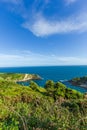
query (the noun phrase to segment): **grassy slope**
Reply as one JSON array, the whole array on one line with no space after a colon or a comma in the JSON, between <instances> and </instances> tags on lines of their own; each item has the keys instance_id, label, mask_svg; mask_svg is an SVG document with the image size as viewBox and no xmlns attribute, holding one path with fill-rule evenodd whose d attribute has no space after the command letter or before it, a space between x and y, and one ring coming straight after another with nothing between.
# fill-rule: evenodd
<instances>
[{"instance_id":1,"label":"grassy slope","mask_svg":"<svg viewBox=\"0 0 87 130\"><path fill-rule=\"evenodd\" d=\"M22 80L26 79L24 80L31 79L39 79L40 77L38 75L34 74L28 74L14 73L0 73L0 80L14 81L18 81ZM27 78L26 76L27 74ZM26 77L26 78L25 79L25 77Z\"/></svg>"},{"instance_id":2,"label":"grassy slope","mask_svg":"<svg viewBox=\"0 0 87 130\"><path fill-rule=\"evenodd\" d=\"M0 80L0 130L36 130L34 129L43 130L86 130L87 128L87 99L80 98L78 99L67 99L61 96L60 97L58 92L58 96L56 100L49 94L47 89L43 88L40 88L40 87L33 83L32 82L30 87L28 87L22 86L10 81L6 81L2 80L1 82ZM71 93L72 91L70 90L69 89L68 94L69 92ZM61 86L62 84L59 83L57 84ZM64 87L65 89L65 87L63 84ZM49 91L52 92L54 91Z\"/></svg>"}]
</instances>

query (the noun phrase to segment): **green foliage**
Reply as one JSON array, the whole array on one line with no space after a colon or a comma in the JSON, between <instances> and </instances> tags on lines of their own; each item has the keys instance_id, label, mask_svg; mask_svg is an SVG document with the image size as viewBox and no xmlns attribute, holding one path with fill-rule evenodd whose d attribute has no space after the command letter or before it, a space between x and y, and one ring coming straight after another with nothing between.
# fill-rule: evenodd
<instances>
[{"instance_id":1,"label":"green foliage","mask_svg":"<svg viewBox=\"0 0 87 130\"><path fill-rule=\"evenodd\" d=\"M14 73L0 73L0 81L4 80L7 81L19 82L20 84L23 80L23 83L25 81L29 81L31 79L40 79L42 78L38 75L34 74L28 74Z\"/></svg>"},{"instance_id":2,"label":"green foliage","mask_svg":"<svg viewBox=\"0 0 87 130\"><path fill-rule=\"evenodd\" d=\"M65 96L67 99L78 99L83 98L83 94L75 90L74 90L67 88L66 87Z\"/></svg>"},{"instance_id":3,"label":"green foliage","mask_svg":"<svg viewBox=\"0 0 87 130\"><path fill-rule=\"evenodd\" d=\"M86 130L87 128L87 99L83 99L83 94L74 90L69 89L63 84L59 82L55 83L52 81L51 80L46 82L45 88L42 88L38 86L35 82L31 81L30 86L22 86L13 82L9 81L0 80L0 130Z\"/></svg>"},{"instance_id":4,"label":"green foliage","mask_svg":"<svg viewBox=\"0 0 87 130\"><path fill-rule=\"evenodd\" d=\"M47 91L47 95L48 95L54 98L55 100L59 98L60 97L66 98L69 99L76 99L83 98L83 94L75 90L73 90L69 88L68 88L63 84L60 82L54 83L53 81L49 80L48 80L45 85L45 87Z\"/></svg>"},{"instance_id":5,"label":"green foliage","mask_svg":"<svg viewBox=\"0 0 87 130\"><path fill-rule=\"evenodd\" d=\"M45 85L45 88L49 90L49 89L53 89L54 87L54 81L50 80L48 80Z\"/></svg>"},{"instance_id":6,"label":"green foliage","mask_svg":"<svg viewBox=\"0 0 87 130\"><path fill-rule=\"evenodd\" d=\"M45 89L47 90L47 95L48 95L53 97L54 95L54 82L52 80L48 80L45 85Z\"/></svg>"},{"instance_id":7,"label":"green foliage","mask_svg":"<svg viewBox=\"0 0 87 130\"><path fill-rule=\"evenodd\" d=\"M38 91L38 87L39 87L34 81L30 81L30 83L29 87L33 89L31 90L35 90Z\"/></svg>"},{"instance_id":8,"label":"green foliage","mask_svg":"<svg viewBox=\"0 0 87 130\"><path fill-rule=\"evenodd\" d=\"M1 78L5 80L11 80L9 81L13 80L16 80L23 79L25 75L26 74L14 73L0 73L0 80Z\"/></svg>"}]
</instances>

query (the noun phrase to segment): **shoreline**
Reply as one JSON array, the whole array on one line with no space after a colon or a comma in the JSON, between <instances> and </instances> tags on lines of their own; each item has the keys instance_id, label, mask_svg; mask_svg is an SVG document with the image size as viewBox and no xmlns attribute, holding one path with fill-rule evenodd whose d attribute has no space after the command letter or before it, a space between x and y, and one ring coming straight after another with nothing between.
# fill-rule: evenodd
<instances>
[{"instance_id":1,"label":"shoreline","mask_svg":"<svg viewBox=\"0 0 87 130\"><path fill-rule=\"evenodd\" d=\"M42 78L37 74L32 74L24 73L26 74L20 73L0 73L0 79L3 80L12 81L16 83L19 82L26 82L32 80L42 80Z\"/></svg>"},{"instance_id":2,"label":"shoreline","mask_svg":"<svg viewBox=\"0 0 87 130\"><path fill-rule=\"evenodd\" d=\"M34 74L36 75L32 74L28 75L30 74L28 74L25 74L25 77L23 79L15 81L18 82L26 82L32 80L42 80L42 78L38 75ZM28 77L29 76L31 77Z\"/></svg>"},{"instance_id":3,"label":"shoreline","mask_svg":"<svg viewBox=\"0 0 87 130\"><path fill-rule=\"evenodd\" d=\"M71 85L83 88L87 89L87 83L80 83L80 84L73 81L72 80L74 79L68 81Z\"/></svg>"}]
</instances>

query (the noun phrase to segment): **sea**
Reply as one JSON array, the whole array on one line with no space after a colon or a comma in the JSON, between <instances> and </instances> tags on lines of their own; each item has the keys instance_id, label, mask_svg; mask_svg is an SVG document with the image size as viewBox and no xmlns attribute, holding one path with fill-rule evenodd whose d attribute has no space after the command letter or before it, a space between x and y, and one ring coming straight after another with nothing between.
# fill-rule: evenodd
<instances>
[{"instance_id":1,"label":"sea","mask_svg":"<svg viewBox=\"0 0 87 130\"><path fill-rule=\"evenodd\" d=\"M36 67L1 67L0 69L0 73L25 73L34 74L38 74L41 78L42 76L42 80L34 80L39 86L44 87L45 84L47 80L54 80L52 81L57 82L59 81L63 83L69 88L71 88L79 91L83 93L87 92L87 89L85 88L83 88L79 86L77 87L78 86L73 86L67 81L75 77L78 77L87 76L87 66L38 66ZM26 82L25 85L29 85L29 82Z\"/></svg>"}]
</instances>

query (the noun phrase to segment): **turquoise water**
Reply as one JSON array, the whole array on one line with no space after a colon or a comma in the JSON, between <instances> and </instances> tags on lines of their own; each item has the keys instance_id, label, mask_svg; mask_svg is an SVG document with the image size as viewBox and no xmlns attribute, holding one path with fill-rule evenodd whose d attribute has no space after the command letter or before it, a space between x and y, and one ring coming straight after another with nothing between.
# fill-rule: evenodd
<instances>
[{"instance_id":1,"label":"turquoise water","mask_svg":"<svg viewBox=\"0 0 87 130\"><path fill-rule=\"evenodd\" d=\"M50 79L50 80L54 80L55 82L60 81L67 85L67 87L69 87L77 90L81 92L87 92L87 89L79 87L73 86L66 81L75 77L79 77L87 75L87 66L46 66L48 67L44 66L46 67L42 66L44 67L12 67L4 68L0 68L0 72L8 72L23 73L27 73L36 74L40 75L43 79L44 80L38 80L34 81L37 82L40 86L44 86L45 82Z\"/></svg>"}]
</instances>

